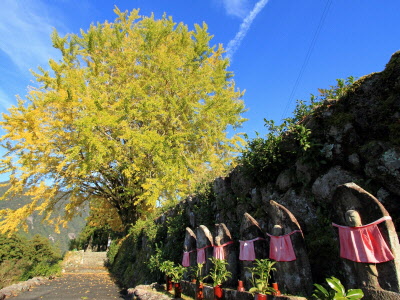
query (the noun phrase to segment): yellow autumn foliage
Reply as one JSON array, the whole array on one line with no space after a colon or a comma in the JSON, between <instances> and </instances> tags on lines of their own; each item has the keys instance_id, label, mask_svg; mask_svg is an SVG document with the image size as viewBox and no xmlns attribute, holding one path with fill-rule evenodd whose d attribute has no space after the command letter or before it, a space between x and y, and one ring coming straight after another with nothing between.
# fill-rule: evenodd
<instances>
[{"instance_id":1,"label":"yellow autumn foliage","mask_svg":"<svg viewBox=\"0 0 400 300\"><path fill-rule=\"evenodd\" d=\"M225 59L222 45L211 46L206 24L194 26L194 31L166 16L159 19L139 15L139 10L122 12L115 8L116 21L89 26L89 30L61 37L55 30L52 35L53 46L61 51L62 60L49 60L50 71L40 68L35 75L38 85L4 115L1 125L5 133L0 142L8 151L0 163L2 173L10 172L10 187L3 199L23 194L32 197L32 203L15 211L0 211L0 232L12 231L36 209L48 215L60 205L65 207L65 221L72 217L86 200L100 212L102 207L117 215L123 225L134 223L143 213L154 208L156 202L175 201L194 191L197 185L225 173L240 145L241 137L228 132L241 125L244 105L241 99L243 93L235 87L232 73L228 71L229 61Z\"/></svg>"}]
</instances>

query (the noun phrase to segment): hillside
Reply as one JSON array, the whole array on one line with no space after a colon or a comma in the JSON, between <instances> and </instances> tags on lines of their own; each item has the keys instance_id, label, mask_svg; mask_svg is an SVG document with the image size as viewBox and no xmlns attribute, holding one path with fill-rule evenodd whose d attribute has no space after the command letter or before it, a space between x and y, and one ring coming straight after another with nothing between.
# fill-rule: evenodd
<instances>
[{"instance_id":1,"label":"hillside","mask_svg":"<svg viewBox=\"0 0 400 300\"><path fill-rule=\"evenodd\" d=\"M77 216L69 222L67 228L60 228L60 232L56 233L53 226L42 222L43 218L36 212L27 219L28 229L27 231L20 230L20 234L28 238L32 237L36 234L46 237L56 245L63 253L69 249L70 240L76 238L85 226L85 219L88 215L88 210L83 209L81 215L82 216ZM0 201L0 209L4 209L7 208L12 209L16 209L21 207L30 202L29 197L23 196L8 200ZM0 194L4 194L6 190L6 187L0 187ZM57 216L62 214L62 207L55 215Z\"/></svg>"}]
</instances>

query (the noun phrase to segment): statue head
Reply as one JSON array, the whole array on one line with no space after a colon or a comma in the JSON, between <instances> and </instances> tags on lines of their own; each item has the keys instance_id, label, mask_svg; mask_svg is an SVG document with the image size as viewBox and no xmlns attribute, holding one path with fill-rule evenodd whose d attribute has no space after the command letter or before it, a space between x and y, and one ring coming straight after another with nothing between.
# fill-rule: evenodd
<instances>
[{"instance_id":1,"label":"statue head","mask_svg":"<svg viewBox=\"0 0 400 300\"><path fill-rule=\"evenodd\" d=\"M272 230L272 235L277 236L283 235L283 227L280 225L274 225L274 226Z\"/></svg>"},{"instance_id":2,"label":"statue head","mask_svg":"<svg viewBox=\"0 0 400 300\"><path fill-rule=\"evenodd\" d=\"M353 210L347 210L345 214L345 219L348 226L353 227L362 226L361 218L358 212L359 211Z\"/></svg>"}]
</instances>

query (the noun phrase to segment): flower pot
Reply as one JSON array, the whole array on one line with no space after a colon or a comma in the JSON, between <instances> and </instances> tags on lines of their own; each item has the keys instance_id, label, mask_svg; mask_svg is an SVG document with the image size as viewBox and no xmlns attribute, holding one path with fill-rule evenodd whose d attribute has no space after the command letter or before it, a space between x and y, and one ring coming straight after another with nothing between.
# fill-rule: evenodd
<instances>
[{"instance_id":1,"label":"flower pot","mask_svg":"<svg viewBox=\"0 0 400 300\"><path fill-rule=\"evenodd\" d=\"M261 293L257 294L257 300L267 300L267 295L263 294L259 294Z\"/></svg>"},{"instance_id":2,"label":"flower pot","mask_svg":"<svg viewBox=\"0 0 400 300\"><path fill-rule=\"evenodd\" d=\"M204 287L203 283L200 282L196 287L196 295L195 299L198 300L203 300L204 298L203 291L203 287Z\"/></svg>"},{"instance_id":3,"label":"flower pot","mask_svg":"<svg viewBox=\"0 0 400 300\"><path fill-rule=\"evenodd\" d=\"M278 283L272 283L272 288L273 288L277 291L273 293L273 295L277 295L277 296L281 295L281 291L280 293L278 286Z\"/></svg>"},{"instance_id":4,"label":"flower pot","mask_svg":"<svg viewBox=\"0 0 400 300\"><path fill-rule=\"evenodd\" d=\"M175 295L174 293L174 298L181 298L182 288L180 283L174 283L174 289Z\"/></svg>"},{"instance_id":5,"label":"flower pot","mask_svg":"<svg viewBox=\"0 0 400 300\"><path fill-rule=\"evenodd\" d=\"M194 283L196 283L196 279L192 279L191 282L192 283L196 284Z\"/></svg>"},{"instance_id":6,"label":"flower pot","mask_svg":"<svg viewBox=\"0 0 400 300\"><path fill-rule=\"evenodd\" d=\"M172 284L171 277L167 276L166 277L166 289L167 291L171 291L172 289Z\"/></svg>"},{"instance_id":7,"label":"flower pot","mask_svg":"<svg viewBox=\"0 0 400 300\"><path fill-rule=\"evenodd\" d=\"M245 289L243 285L243 281L239 280L238 279L238 284L237 291L241 291L241 292L245 291Z\"/></svg>"},{"instance_id":8,"label":"flower pot","mask_svg":"<svg viewBox=\"0 0 400 300\"><path fill-rule=\"evenodd\" d=\"M218 285L214 287L214 300L219 300L223 299L223 288L222 290L221 285Z\"/></svg>"}]
</instances>

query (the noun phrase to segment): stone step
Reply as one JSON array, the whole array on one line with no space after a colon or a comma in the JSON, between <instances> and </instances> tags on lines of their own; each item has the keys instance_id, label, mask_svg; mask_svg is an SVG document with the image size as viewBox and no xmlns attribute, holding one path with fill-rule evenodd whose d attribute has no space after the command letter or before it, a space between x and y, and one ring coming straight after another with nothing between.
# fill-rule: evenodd
<instances>
[{"instance_id":1,"label":"stone step","mask_svg":"<svg viewBox=\"0 0 400 300\"><path fill-rule=\"evenodd\" d=\"M74 251L70 251L65 254L64 260L62 264L64 273L103 273L108 272L105 266L107 259L107 252L94 252Z\"/></svg>"}]
</instances>

